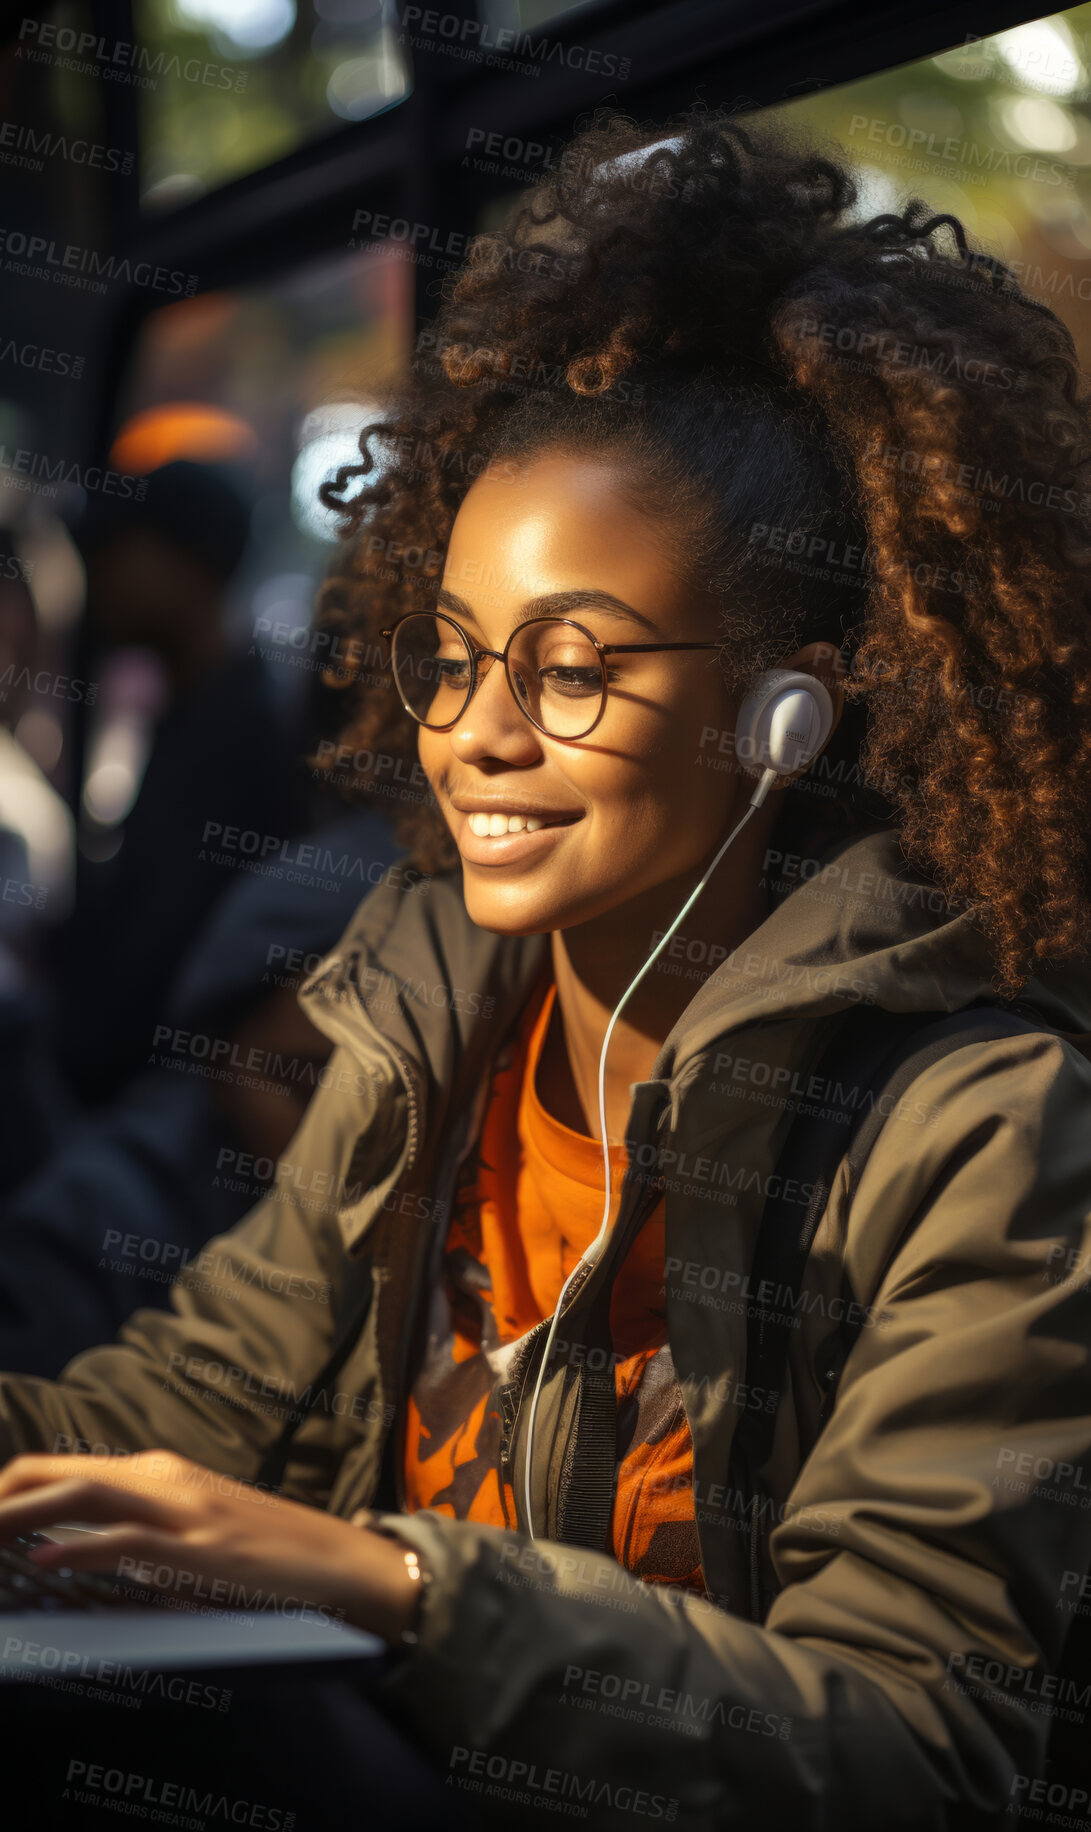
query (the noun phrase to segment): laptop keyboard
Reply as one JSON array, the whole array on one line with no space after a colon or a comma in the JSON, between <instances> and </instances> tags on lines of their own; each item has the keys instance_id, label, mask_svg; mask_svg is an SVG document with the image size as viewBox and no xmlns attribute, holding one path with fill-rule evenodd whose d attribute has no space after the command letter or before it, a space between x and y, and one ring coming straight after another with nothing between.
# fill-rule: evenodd
<instances>
[{"instance_id":1,"label":"laptop keyboard","mask_svg":"<svg viewBox=\"0 0 1091 1832\"><path fill-rule=\"evenodd\" d=\"M27 1556L34 1547L53 1543L40 1533L30 1533L0 1545L0 1614L33 1612L52 1613L64 1611L101 1612L121 1608L132 1608L135 1603L149 1600L136 1587L112 1575L87 1572L74 1572L64 1567L45 1572Z\"/></svg>"}]
</instances>

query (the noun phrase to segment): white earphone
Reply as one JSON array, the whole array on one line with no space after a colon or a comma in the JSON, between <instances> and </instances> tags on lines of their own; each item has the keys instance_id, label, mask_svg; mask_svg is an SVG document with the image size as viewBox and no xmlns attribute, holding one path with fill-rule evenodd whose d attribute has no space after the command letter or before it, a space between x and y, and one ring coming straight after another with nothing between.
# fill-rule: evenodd
<instances>
[{"instance_id":1,"label":"white earphone","mask_svg":"<svg viewBox=\"0 0 1091 1832\"><path fill-rule=\"evenodd\" d=\"M735 751L741 765L752 774L771 769L776 775L791 775L808 766L825 746L833 726L834 710L830 692L820 680L798 671L779 669L762 675L740 705L735 732Z\"/></svg>"},{"instance_id":2,"label":"white earphone","mask_svg":"<svg viewBox=\"0 0 1091 1832\"><path fill-rule=\"evenodd\" d=\"M605 1067L608 1045L619 1015L644 976L671 938L707 883L713 871L757 808L761 807L777 777L793 775L809 767L828 740L834 724L834 705L827 687L815 677L794 670L778 669L762 674L740 705L735 728L735 753L743 770L760 777L744 814L727 837L673 921L623 995L608 1024L600 1057L598 1081L599 1113L605 1175L604 1206L599 1232L562 1285L540 1360L528 1418L524 1479L524 1512L531 1540L535 1538L532 1523L531 1481L535 1422L542 1386L567 1291L583 1265L594 1266L601 1257L608 1240L611 1197L611 1171L605 1119Z\"/></svg>"}]
</instances>

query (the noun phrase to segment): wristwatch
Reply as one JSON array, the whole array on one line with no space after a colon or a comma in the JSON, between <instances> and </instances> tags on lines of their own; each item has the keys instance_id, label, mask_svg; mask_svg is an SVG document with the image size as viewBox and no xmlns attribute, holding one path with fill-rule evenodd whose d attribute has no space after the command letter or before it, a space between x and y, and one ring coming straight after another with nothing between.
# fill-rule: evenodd
<instances>
[{"instance_id":1,"label":"wristwatch","mask_svg":"<svg viewBox=\"0 0 1091 1832\"><path fill-rule=\"evenodd\" d=\"M416 1584L417 1594L410 1623L399 1635L399 1644L408 1648L417 1645L419 1638L419 1624L424 1601L424 1593L432 1581L433 1575L427 1564L423 1563L415 1549L406 1545L395 1527L376 1523L377 1517L371 1509L365 1507L356 1510L350 1518L351 1524L364 1528L399 1544L409 1576Z\"/></svg>"}]
</instances>

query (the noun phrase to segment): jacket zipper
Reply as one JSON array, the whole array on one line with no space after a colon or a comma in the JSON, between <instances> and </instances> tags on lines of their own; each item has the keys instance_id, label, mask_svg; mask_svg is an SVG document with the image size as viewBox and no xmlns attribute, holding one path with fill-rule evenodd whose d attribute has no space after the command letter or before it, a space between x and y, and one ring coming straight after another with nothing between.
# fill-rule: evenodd
<instances>
[{"instance_id":1,"label":"jacket zipper","mask_svg":"<svg viewBox=\"0 0 1091 1832\"><path fill-rule=\"evenodd\" d=\"M402 1050L381 1033L367 1010L363 998L358 995L357 1006L359 1015L381 1053L385 1053L395 1064L401 1075L407 1096L407 1170L411 1167L417 1155L420 1131L419 1103L416 1071ZM342 1043L352 1050L352 1028L338 1022ZM313 990L316 995L325 990L326 980L332 979L336 971L335 964L324 979L314 985ZM329 1008L329 1002L323 998L321 1002Z\"/></svg>"},{"instance_id":2,"label":"jacket zipper","mask_svg":"<svg viewBox=\"0 0 1091 1832\"><path fill-rule=\"evenodd\" d=\"M502 1482L511 1486L515 1502L517 1527L520 1513L519 1497L514 1479L514 1456L515 1442L531 1372L536 1367L538 1344L547 1332L552 1321L552 1311L527 1333L517 1377L508 1381L499 1393L502 1431L500 1453L500 1471ZM638 1207L625 1225L635 1235L663 1195L660 1189L651 1186L638 1200ZM561 1314L561 1323L571 1311L596 1269L594 1268L578 1284ZM578 1383L583 1377L583 1369L577 1366L574 1377ZM621 1266L615 1268L610 1278L611 1288ZM620 1212L614 1222L613 1236L621 1219ZM523 1529L529 1531L531 1524L528 1520Z\"/></svg>"},{"instance_id":3,"label":"jacket zipper","mask_svg":"<svg viewBox=\"0 0 1091 1832\"><path fill-rule=\"evenodd\" d=\"M752 1496L754 1506L751 1524L749 1550L749 1604L751 1619L759 1623L762 1619L759 1566L759 1531L760 1489L756 1483L751 1482Z\"/></svg>"},{"instance_id":4,"label":"jacket zipper","mask_svg":"<svg viewBox=\"0 0 1091 1832\"><path fill-rule=\"evenodd\" d=\"M407 1112L406 1127L406 1163L403 1178L412 1168L417 1158L420 1136L420 1103L416 1070L404 1052L380 1031L367 1010L363 998L358 996L357 1005L358 1017L381 1054L385 1053L400 1074L406 1093ZM396 1493L400 1507L404 1510L404 1495L401 1460L397 1459L394 1473ZM352 1049L354 1040L351 1028L338 1023L337 1028L346 1047ZM395 1433L399 1428L399 1412L403 1409L396 1397L390 1430ZM337 970L336 964L322 982L318 982L313 989L317 995L323 990L327 979L332 979ZM401 1356L403 1366L398 1381L403 1379L405 1360L408 1354L408 1344L404 1344Z\"/></svg>"},{"instance_id":5,"label":"jacket zipper","mask_svg":"<svg viewBox=\"0 0 1091 1832\"><path fill-rule=\"evenodd\" d=\"M407 1092L407 1171L414 1164L417 1155L420 1129L416 1073L408 1059L398 1046L383 1038L381 1042L395 1061L402 1074Z\"/></svg>"},{"instance_id":6,"label":"jacket zipper","mask_svg":"<svg viewBox=\"0 0 1091 1832\"><path fill-rule=\"evenodd\" d=\"M449 1225L449 1207L463 1165L474 1143L475 1128L469 1124L454 1164L446 1180L445 1201L437 1205L431 1233L423 1246L400 1343L393 1419L391 1425L393 1445L395 1493L400 1513L408 1511L404 1480L405 1438L407 1415L409 1361L419 1322L421 1306L427 1294L431 1264L436 1241L436 1229Z\"/></svg>"},{"instance_id":7,"label":"jacket zipper","mask_svg":"<svg viewBox=\"0 0 1091 1832\"><path fill-rule=\"evenodd\" d=\"M514 1454L516 1437L529 1382L537 1364L539 1344L543 1342L552 1321L552 1312L533 1326L525 1335L516 1378L509 1378L499 1393L501 1417L501 1439L499 1461L502 1484L511 1487L514 1501L516 1530L530 1531L531 1523L527 1521L520 1525L522 1511L519 1488L515 1481ZM567 1316L586 1282L586 1277L577 1287L561 1316L560 1322Z\"/></svg>"},{"instance_id":8,"label":"jacket zipper","mask_svg":"<svg viewBox=\"0 0 1091 1832\"><path fill-rule=\"evenodd\" d=\"M401 1512L407 1511L404 1478L405 1431L407 1414L409 1361L419 1322L421 1305L426 1299L437 1228L446 1231L450 1223L450 1208L462 1169L478 1137L495 1061L506 1039L506 1035L493 1047L474 1096L464 1109L464 1131L453 1164L444 1181L443 1203L437 1202L431 1231L422 1251L399 1347L394 1416L391 1425L393 1442L395 1495Z\"/></svg>"}]
</instances>

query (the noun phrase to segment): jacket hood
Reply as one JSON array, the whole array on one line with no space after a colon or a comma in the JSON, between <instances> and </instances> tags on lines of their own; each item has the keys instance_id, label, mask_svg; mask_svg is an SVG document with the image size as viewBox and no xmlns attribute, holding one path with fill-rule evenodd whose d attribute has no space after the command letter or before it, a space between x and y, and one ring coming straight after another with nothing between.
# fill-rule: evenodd
<instances>
[{"instance_id":1,"label":"jacket hood","mask_svg":"<svg viewBox=\"0 0 1091 1832\"><path fill-rule=\"evenodd\" d=\"M925 1010L950 1013L975 1002L998 1002L992 987L993 966L983 936L969 908L953 906L937 888L905 861L897 834L885 830L843 840L815 860L767 853L783 874L771 884L777 902L765 921L707 978L664 1044L663 1073L704 1049L727 1028L773 1018L827 1015L861 1001L894 1012ZM1084 1036L1091 1024L1091 974L1082 963L1032 976L1014 1003L1020 1012L1068 1035Z\"/></svg>"},{"instance_id":2,"label":"jacket hood","mask_svg":"<svg viewBox=\"0 0 1091 1832\"><path fill-rule=\"evenodd\" d=\"M893 1012L959 1010L975 1002L995 1002L989 953L969 909L953 907L933 885L905 862L896 833L881 831L842 840L814 861L768 852L773 907L764 922L703 981L667 1037L652 1072L652 1082L669 1086L673 1118L700 1059L716 1041L749 1025L823 1019L863 1001ZM417 879L399 863L361 904L341 941L304 985L299 996L314 1025L377 1072L402 1083L391 1124L389 1188L420 1155L426 1112L430 1136L442 1131L445 1117L480 1088L492 1051L521 1013L538 979L550 970L549 937L496 935L473 924L465 909L460 871ZM1045 971L1030 979L1013 1006L1020 1014L1075 1041L1091 1032L1091 979L1086 962Z\"/></svg>"}]
</instances>

